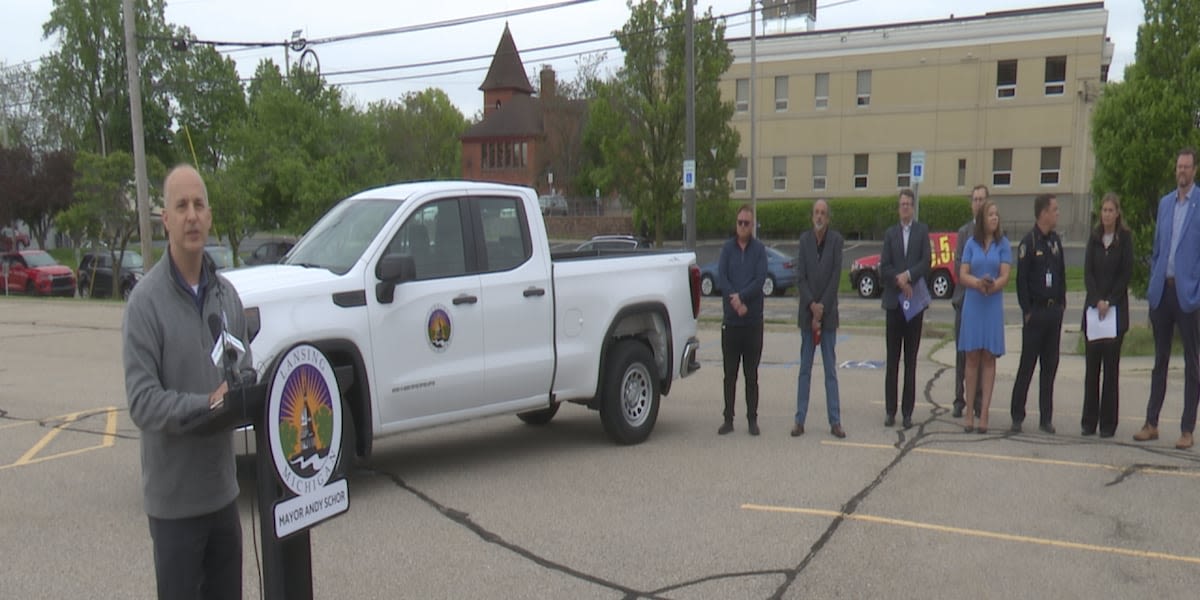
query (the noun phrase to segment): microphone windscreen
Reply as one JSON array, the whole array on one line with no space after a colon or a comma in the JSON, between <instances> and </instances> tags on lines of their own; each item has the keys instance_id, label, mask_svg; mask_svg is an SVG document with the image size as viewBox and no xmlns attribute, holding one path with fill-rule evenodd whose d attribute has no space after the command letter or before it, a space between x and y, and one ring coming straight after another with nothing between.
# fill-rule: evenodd
<instances>
[{"instance_id":1,"label":"microphone windscreen","mask_svg":"<svg viewBox=\"0 0 1200 600\"><path fill-rule=\"evenodd\" d=\"M220 340L222 336L222 321L219 315L215 314L210 314L208 318L208 326L213 337L214 343Z\"/></svg>"}]
</instances>

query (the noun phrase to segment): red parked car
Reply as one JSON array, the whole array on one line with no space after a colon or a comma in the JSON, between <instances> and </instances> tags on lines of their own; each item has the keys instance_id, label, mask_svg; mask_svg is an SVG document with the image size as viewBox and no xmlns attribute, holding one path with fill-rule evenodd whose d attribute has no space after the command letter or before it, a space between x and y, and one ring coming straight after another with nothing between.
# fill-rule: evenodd
<instances>
[{"instance_id":1,"label":"red parked car","mask_svg":"<svg viewBox=\"0 0 1200 600\"><path fill-rule=\"evenodd\" d=\"M39 250L8 252L0 256L0 283L0 292L47 296L51 295L71 297L75 295L76 279L72 269L58 263L48 253Z\"/></svg>"},{"instance_id":2,"label":"red parked car","mask_svg":"<svg viewBox=\"0 0 1200 600\"><path fill-rule=\"evenodd\" d=\"M930 233L931 251L931 269L927 280L932 298L942 299L951 297L957 284L957 275L954 271L954 265L957 236L957 232ZM879 297L882 292L879 273L880 254L863 257L853 262L849 272L850 282L861 298Z\"/></svg>"}]
</instances>

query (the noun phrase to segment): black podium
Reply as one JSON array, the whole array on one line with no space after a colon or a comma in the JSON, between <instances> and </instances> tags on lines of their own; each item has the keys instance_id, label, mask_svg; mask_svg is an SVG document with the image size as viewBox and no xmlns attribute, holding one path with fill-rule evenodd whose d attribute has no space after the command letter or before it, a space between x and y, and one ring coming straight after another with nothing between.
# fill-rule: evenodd
<instances>
[{"instance_id":1,"label":"black podium","mask_svg":"<svg viewBox=\"0 0 1200 600\"><path fill-rule=\"evenodd\" d=\"M183 427L188 433L204 434L230 430L251 424L255 432L256 493L260 535L262 541L263 591L267 600L311 600L313 596L310 535L306 528L281 539L277 538L273 525L275 504L284 498L284 489L278 480L267 433L269 382L236 387L228 392L221 407L198 414L184 423Z\"/></svg>"}]
</instances>

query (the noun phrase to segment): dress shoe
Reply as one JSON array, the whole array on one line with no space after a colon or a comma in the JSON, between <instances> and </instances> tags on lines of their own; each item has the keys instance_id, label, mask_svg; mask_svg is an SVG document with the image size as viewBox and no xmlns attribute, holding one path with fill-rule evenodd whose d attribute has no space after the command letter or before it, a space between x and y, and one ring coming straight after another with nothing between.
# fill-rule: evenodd
<instances>
[{"instance_id":1,"label":"dress shoe","mask_svg":"<svg viewBox=\"0 0 1200 600\"><path fill-rule=\"evenodd\" d=\"M963 427L964 433L973 433L975 430L974 426L965 426Z\"/></svg>"},{"instance_id":2,"label":"dress shoe","mask_svg":"<svg viewBox=\"0 0 1200 600\"><path fill-rule=\"evenodd\" d=\"M755 436L760 435L760 430L755 420L748 423L748 430L750 435Z\"/></svg>"},{"instance_id":3,"label":"dress shoe","mask_svg":"<svg viewBox=\"0 0 1200 600\"><path fill-rule=\"evenodd\" d=\"M1022 432L1022 421L1013 421L1009 432L1018 433Z\"/></svg>"},{"instance_id":4,"label":"dress shoe","mask_svg":"<svg viewBox=\"0 0 1200 600\"><path fill-rule=\"evenodd\" d=\"M961 404L956 401L953 405L952 418L961 418L963 414L963 411L965 404Z\"/></svg>"},{"instance_id":5,"label":"dress shoe","mask_svg":"<svg viewBox=\"0 0 1200 600\"><path fill-rule=\"evenodd\" d=\"M909 429L913 427L913 423L911 417L903 417L902 425L904 429Z\"/></svg>"},{"instance_id":6,"label":"dress shoe","mask_svg":"<svg viewBox=\"0 0 1200 600\"><path fill-rule=\"evenodd\" d=\"M844 430L840 424L835 424L831 426L831 434L838 438L845 438L846 434Z\"/></svg>"},{"instance_id":7,"label":"dress shoe","mask_svg":"<svg viewBox=\"0 0 1200 600\"><path fill-rule=\"evenodd\" d=\"M1177 442L1175 447L1178 449L1185 450L1192 448L1194 444L1192 432L1183 432Z\"/></svg>"},{"instance_id":8,"label":"dress shoe","mask_svg":"<svg viewBox=\"0 0 1200 600\"><path fill-rule=\"evenodd\" d=\"M988 428L986 427L979 427L975 429L975 433L980 434L984 434L988 433Z\"/></svg>"},{"instance_id":9,"label":"dress shoe","mask_svg":"<svg viewBox=\"0 0 1200 600\"><path fill-rule=\"evenodd\" d=\"M1090 436L1096 434L1096 428L1092 427L1083 427L1081 431L1081 436Z\"/></svg>"},{"instance_id":10,"label":"dress shoe","mask_svg":"<svg viewBox=\"0 0 1200 600\"><path fill-rule=\"evenodd\" d=\"M805 430L803 424L795 424L791 431L790 435L793 437L797 437L804 434Z\"/></svg>"},{"instance_id":11,"label":"dress shoe","mask_svg":"<svg viewBox=\"0 0 1200 600\"><path fill-rule=\"evenodd\" d=\"M896 420L894 415L887 415L885 419L885 427L891 427L895 425Z\"/></svg>"},{"instance_id":12,"label":"dress shoe","mask_svg":"<svg viewBox=\"0 0 1200 600\"><path fill-rule=\"evenodd\" d=\"M1102 430L1098 433L1100 438L1112 438L1115 434L1115 430Z\"/></svg>"},{"instance_id":13,"label":"dress shoe","mask_svg":"<svg viewBox=\"0 0 1200 600\"><path fill-rule=\"evenodd\" d=\"M1155 440L1159 439L1159 435L1157 427L1149 424L1144 424L1140 431L1133 435L1133 439L1139 442Z\"/></svg>"},{"instance_id":14,"label":"dress shoe","mask_svg":"<svg viewBox=\"0 0 1200 600\"><path fill-rule=\"evenodd\" d=\"M1050 434L1055 434L1056 430L1053 424L1048 423L1039 424L1039 430L1045 433Z\"/></svg>"},{"instance_id":15,"label":"dress shoe","mask_svg":"<svg viewBox=\"0 0 1200 600\"><path fill-rule=\"evenodd\" d=\"M733 423L727 420L718 430L718 435L724 435L729 433L733 431Z\"/></svg>"}]
</instances>

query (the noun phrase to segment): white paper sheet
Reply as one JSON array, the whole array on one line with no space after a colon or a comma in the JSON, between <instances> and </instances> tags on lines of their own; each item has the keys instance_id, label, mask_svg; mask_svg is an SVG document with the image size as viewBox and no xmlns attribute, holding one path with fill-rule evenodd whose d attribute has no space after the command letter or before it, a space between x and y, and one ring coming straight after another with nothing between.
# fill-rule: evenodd
<instances>
[{"instance_id":1,"label":"white paper sheet","mask_svg":"<svg viewBox=\"0 0 1200 600\"><path fill-rule=\"evenodd\" d=\"M1087 337L1088 341L1115 338L1117 334L1117 306L1110 306L1105 318L1101 320L1098 308L1094 307L1087 308L1086 313L1086 321Z\"/></svg>"}]
</instances>

